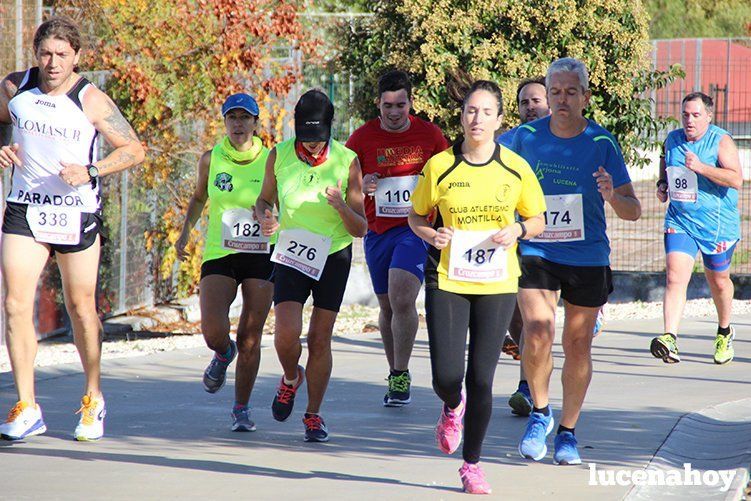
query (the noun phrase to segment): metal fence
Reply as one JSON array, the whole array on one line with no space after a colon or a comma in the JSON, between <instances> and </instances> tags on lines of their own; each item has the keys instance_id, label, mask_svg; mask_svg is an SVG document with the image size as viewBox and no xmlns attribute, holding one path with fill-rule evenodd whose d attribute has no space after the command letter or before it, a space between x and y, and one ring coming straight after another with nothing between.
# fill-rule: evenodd
<instances>
[{"instance_id":1,"label":"metal fence","mask_svg":"<svg viewBox=\"0 0 751 501\"><path fill-rule=\"evenodd\" d=\"M26 67L31 63L32 55L29 49L33 44L34 29L41 23L43 12L42 0L0 0L0 66L3 70L3 77L10 71L19 70Z\"/></svg>"}]
</instances>

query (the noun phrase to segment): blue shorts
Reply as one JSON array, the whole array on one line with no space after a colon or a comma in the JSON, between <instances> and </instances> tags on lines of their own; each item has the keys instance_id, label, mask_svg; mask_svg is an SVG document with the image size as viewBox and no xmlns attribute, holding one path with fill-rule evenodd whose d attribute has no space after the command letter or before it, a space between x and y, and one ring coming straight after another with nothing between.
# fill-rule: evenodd
<instances>
[{"instance_id":1,"label":"blue shorts","mask_svg":"<svg viewBox=\"0 0 751 501\"><path fill-rule=\"evenodd\" d=\"M365 255L375 294L386 294L388 290L388 276L390 268L397 268L410 272L422 282L424 278L424 267L427 256L427 248L424 242L412 232L408 226L399 226L391 229L382 234L378 234L369 230L364 240Z\"/></svg>"},{"instance_id":2,"label":"blue shorts","mask_svg":"<svg viewBox=\"0 0 751 501\"><path fill-rule=\"evenodd\" d=\"M664 242L666 254L673 252L681 252L690 255L693 259L700 250L699 244L687 233L664 233ZM726 247L726 250L716 253L710 254L702 252L703 263L705 268L711 271L726 271L730 266L732 258L737 242L737 241Z\"/></svg>"}]
</instances>

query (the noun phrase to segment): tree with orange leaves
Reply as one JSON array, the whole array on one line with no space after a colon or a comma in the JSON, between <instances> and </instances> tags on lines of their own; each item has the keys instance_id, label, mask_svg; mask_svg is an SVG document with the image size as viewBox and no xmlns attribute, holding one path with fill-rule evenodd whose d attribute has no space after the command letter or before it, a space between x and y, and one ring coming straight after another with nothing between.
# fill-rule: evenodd
<instances>
[{"instance_id":1,"label":"tree with orange leaves","mask_svg":"<svg viewBox=\"0 0 751 501\"><path fill-rule=\"evenodd\" d=\"M107 90L147 146L148 154L138 180L151 195L148 204L156 216L145 240L158 261L157 280L170 279L176 256L172 245L178 237L194 177L193 172L199 155L220 136L222 128L220 105L230 93L247 92L255 96L261 108L258 134L268 147L280 140L286 118L284 100L300 77L299 68L294 61L294 54L310 55L318 44L306 34L297 14L305 7L303 0L85 0L65 0L56 3L56 8L77 17L93 38L91 50L86 51L82 66L88 70L109 70ZM195 229L190 250L192 258L182 264L178 273L178 293L185 294L193 290L200 274L201 252L201 234Z\"/></svg>"}]
</instances>

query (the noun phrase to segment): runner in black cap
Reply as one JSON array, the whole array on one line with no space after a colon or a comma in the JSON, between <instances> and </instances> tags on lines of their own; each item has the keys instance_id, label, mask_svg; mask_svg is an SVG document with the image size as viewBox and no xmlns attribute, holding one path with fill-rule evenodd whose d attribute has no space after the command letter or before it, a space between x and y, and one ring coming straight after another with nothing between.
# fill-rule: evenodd
<instances>
[{"instance_id":1,"label":"runner in black cap","mask_svg":"<svg viewBox=\"0 0 751 501\"><path fill-rule=\"evenodd\" d=\"M304 417L305 441L328 442L328 431L319 412L332 369L331 339L333 328L343 297L350 269L353 236L363 237L368 229L364 214L361 169L355 153L331 138L331 128L334 112L333 104L323 92L311 89L302 96L295 107L295 137L276 146L270 153L266 166L263 188L256 204L256 213L265 236L270 236L278 232L278 241L272 256L274 262L275 346L284 372L272 404L273 417L280 422L286 420L292 412L296 392L307 375L308 403ZM313 308L307 337L308 359L306 369L298 364L301 356L302 308L312 292ZM271 213L277 201L279 206L279 220Z\"/></svg>"}]
</instances>

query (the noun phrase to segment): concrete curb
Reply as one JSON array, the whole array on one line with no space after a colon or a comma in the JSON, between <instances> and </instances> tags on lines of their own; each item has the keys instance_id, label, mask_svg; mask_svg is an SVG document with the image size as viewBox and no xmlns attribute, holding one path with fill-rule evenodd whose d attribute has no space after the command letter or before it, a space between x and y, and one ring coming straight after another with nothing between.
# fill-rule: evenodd
<instances>
[{"instance_id":1,"label":"concrete curb","mask_svg":"<svg viewBox=\"0 0 751 501\"><path fill-rule=\"evenodd\" d=\"M687 499L728 501L745 499L751 476L751 404L751 398L727 402L684 415L678 421L645 469L663 472L678 471L683 473L686 463L695 471L704 472L710 470L726 472L733 477L728 489L723 491L722 481L717 485L635 485L623 499L627 501L640 500Z\"/></svg>"}]
</instances>

